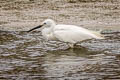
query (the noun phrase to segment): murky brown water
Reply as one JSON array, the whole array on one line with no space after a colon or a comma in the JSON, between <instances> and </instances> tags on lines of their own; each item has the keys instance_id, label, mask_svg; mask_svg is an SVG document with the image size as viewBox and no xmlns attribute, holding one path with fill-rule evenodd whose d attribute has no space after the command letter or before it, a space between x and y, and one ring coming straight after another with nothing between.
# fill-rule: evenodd
<instances>
[{"instance_id":1,"label":"murky brown water","mask_svg":"<svg viewBox=\"0 0 120 80\"><path fill-rule=\"evenodd\" d=\"M54 19L56 22L64 24L72 24L88 28L93 29L111 30L120 31L120 1L118 0L0 0L0 80L120 80L120 33L112 32L105 34L106 38L105 40L92 40L82 43L78 43L75 49L67 49L68 47L65 43L53 41L46 42L41 35L39 31L29 33L25 32L31 28L40 24L40 22L47 18ZM83 46L84 47L80 47L80 45Z\"/></svg>"},{"instance_id":2,"label":"murky brown water","mask_svg":"<svg viewBox=\"0 0 120 80\"><path fill-rule=\"evenodd\" d=\"M75 49L73 49L67 50L68 46L65 43L52 41L46 42L42 37L39 31L34 32L30 33L22 32L12 32L1 31L0 34L0 79L5 80L55 80L65 80L63 79L70 80L119 80L120 78L120 43L119 39L120 35L119 32L117 35L116 33L112 34L108 34L105 36L109 39L103 40L91 40L77 45ZM86 48L80 48L79 45L81 45Z\"/></svg>"}]
</instances>

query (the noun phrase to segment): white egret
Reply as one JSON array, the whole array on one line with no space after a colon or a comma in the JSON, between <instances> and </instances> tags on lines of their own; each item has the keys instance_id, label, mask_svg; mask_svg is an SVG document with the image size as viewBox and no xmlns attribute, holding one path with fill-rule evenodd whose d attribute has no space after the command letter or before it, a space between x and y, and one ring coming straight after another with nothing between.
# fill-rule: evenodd
<instances>
[{"instance_id":1,"label":"white egret","mask_svg":"<svg viewBox=\"0 0 120 80\"><path fill-rule=\"evenodd\" d=\"M52 19L46 19L46 20L42 22L42 24L29 30L28 32L32 31L39 28L43 27L42 29L42 33L43 37L47 40L57 40L62 41L68 43L68 45L72 48L73 48L75 43L90 39L94 38L95 39L104 39L103 35L98 32L94 31L91 31L87 29L77 26L73 25L56 24Z\"/></svg>"}]
</instances>

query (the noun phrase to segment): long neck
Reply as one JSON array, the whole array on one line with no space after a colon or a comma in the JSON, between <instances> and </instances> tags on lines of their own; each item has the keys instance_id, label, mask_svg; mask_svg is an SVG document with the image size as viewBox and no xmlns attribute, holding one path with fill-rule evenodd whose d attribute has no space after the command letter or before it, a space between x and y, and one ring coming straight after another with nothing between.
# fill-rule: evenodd
<instances>
[{"instance_id":1,"label":"long neck","mask_svg":"<svg viewBox=\"0 0 120 80\"><path fill-rule=\"evenodd\" d=\"M43 33L47 34L52 33L54 28L56 24L53 24L49 26L46 26L42 29Z\"/></svg>"},{"instance_id":2,"label":"long neck","mask_svg":"<svg viewBox=\"0 0 120 80\"><path fill-rule=\"evenodd\" d=\"M49 28L53 33L53 30L56 25L57 24L53 23L49 26Z\"/></svg>"}]
</instances>

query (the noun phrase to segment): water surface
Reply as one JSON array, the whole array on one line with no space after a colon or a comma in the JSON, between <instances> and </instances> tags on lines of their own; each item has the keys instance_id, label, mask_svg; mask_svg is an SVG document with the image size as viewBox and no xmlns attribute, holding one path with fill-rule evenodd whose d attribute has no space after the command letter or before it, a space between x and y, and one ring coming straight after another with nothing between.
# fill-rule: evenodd
<instances>
[{"instance_id":1,"label":"water surface","mask_svg":"<svg viewBox=\"0 0 120 80\"><path fill-rule=\"evenodd\" d=\"M63 79L70 80L119 80L120 78L120 43L119 39L120 35L119 33L114 33L106 34L107 39L103 40L91 40L86 42L80 43L82 44L78 43L77 46L73 49L67 49L68 47L66 44L58 41L52 41L46 42L41 35L42 34L38 31L29 33L22 31L17 32L9 31L11 32L5 31L1 31L0 34L0 79L5 80L55 80L65 80ZM79 46L81 45L82 47Z\"/></svg>"}]
</instances>

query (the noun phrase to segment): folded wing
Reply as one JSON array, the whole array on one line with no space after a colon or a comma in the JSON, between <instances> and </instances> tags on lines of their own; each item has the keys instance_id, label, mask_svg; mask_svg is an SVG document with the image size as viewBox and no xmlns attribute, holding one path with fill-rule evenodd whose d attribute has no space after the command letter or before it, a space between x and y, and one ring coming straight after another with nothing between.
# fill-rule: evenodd
<instances>
[{"instance_id":1,"label":"folded wing","mask_svg":"<svg viewBox=\"0 0 120 80\"><path fill-rule=\"evenodd\" d=\"M102 37L95 32L90 31L81 27L76 26L72 25L57 25L54 30L54 35L58 40L66 42L74 43L89 39L95 38L96 39L102 39Z\"/></svg>"}]
</instances>

